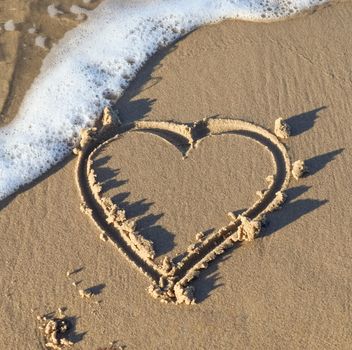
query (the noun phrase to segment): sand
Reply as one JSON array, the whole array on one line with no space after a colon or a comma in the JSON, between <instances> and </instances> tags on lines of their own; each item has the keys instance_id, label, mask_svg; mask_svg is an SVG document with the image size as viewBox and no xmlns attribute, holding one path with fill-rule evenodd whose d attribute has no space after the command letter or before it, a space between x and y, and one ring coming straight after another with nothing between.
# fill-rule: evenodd
<instances>
[{"instance_id":1,"label":"sand","mask_svg":"<svg viewBox=\"0 0 352 350\"><path fill-rule=\"evenodd\" d=\"M72 5L72 0L61 0L58 8L65 14L52 18L49 14L48 6L52 5L54 1L42 0L33 0L29 1L19 0L2 0L0 6L0 23L5 23L9 20L14 21L16 30L10 32L2 30L0 38L0 125L7 124L13 119L24 96L31 84L33 80L38 74L40 70L42 60L45 56L50 48L69 30L77 26L80 22L75 15L70 12L70 8ZM86 4L84 8L91 9L96 7L101 1L97 0L90 4ZM46 38L45 43L42 42L44 37Z\"/></svg>"},{"instance_id":2,"label":"sand","mask_svg":"<svg viewBox=\"0 0 352 350\"><path fill-rule=\"evenodd\" d=\"M234 247L211 263L190 285L195 288L196 305L163 304L147 295L148 280L114 246L99 238L100 232L89 218L80 211L80 198L75 177L77 156L70 157L45 176L0 204L0 273L2 325L0 335L0 349L44 349L45 338L36 317L64 308L72 329L67 339L75 343L74 348L85 350L124 346L128 349L298 349L349 349L352 340L351 321L351 278L350 197L352 156L349 152L352 80L351 72L352 42L351 3L346 1L291 20L268 24L229 21L197 30L151 59L116 106L123 124L145 120L170 121L189 123L213 116L238 118L274 131L275 119L282 118L291 126L291 136L284 140L292 161L304 160L310 175L290 182L287 201L281 210L269 215L268 222L255 240ZM241 213L257 199L256 191L266 187L265 177L273 173L273 164L269 155L256 143L230 135L205 138L185 161L177 148L154 135L131 133L110 143L98 156L97 175L103 186L130 215L138 219L150 238L154 238L157 259L187 250L198 232L217 229L228 222L227 212ZM23 50L7 50L5 75L0 78L10 83L25 66L15 65L15 57L23 57ZM40 65L39 58L34 66L27 66L28 76L27 84L12 84L25 91ZM8 111L15 111L20 100L20 91L11 98ZM5 33L20 41L18 32ZM0 13L8 19L16 18L9 13ZM82 299L80 290L90 294Z\"/></svg>"}]
</instances>

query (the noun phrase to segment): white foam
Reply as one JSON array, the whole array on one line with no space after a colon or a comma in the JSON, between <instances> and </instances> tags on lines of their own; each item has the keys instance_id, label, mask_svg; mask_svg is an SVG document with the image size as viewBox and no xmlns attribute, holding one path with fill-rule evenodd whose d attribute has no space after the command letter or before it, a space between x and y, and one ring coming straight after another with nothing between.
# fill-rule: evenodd
<instances>
[{"instance_id":1,"label":"white foam","mask_svg":"<svg viewBox=\"0 0 352 350\"><path fill-rule=\"evenodd\" d=\"M4 29L7 31L15 31L16 29L16 25L14 21L12 20L8 20L4 25Z\"/></svg>"},{"instance_id":2,"label":"white foam","mask_svg":"<svg viewBox=\"0 0 352 350\"><path fill-rule=\"evenodd\" d=\"M237 18L256 21L277 19L288 16L325 1L311 0L223 0L127 0L123 1L105 0L98 8L88 13L88 20L73 30L67 33L60 43L53 48L44 61L40 74L35 80L25 97L14 121L0 130L0 199L4 198L23 185L32 181L66 156L70 151L77 140L77 136L81 128L91 125L101 112L104 106L109 103L108 97L112 94L120 97L130 81L147 60L160 47L171 43L196 27L228 18Z\"/></svg>"},{"instance_id":3,"label":"white foam","mask_svg":"<svg viewBox=\"0 0 352 350\"><path fill-rule=\"evenodd\" d=\"M47 10L50 17L55 17L63 14L63 12L57 8L55 4L52 4L47 7Z\"/></svg>"},{"instance_id":4,"label":"white foam","mask_svg":"<svg viewBox=\"0 0 352 350\"><path fill-rule=\"evenodd\" d=\"M27 31L29 34L35 34L37 31L38 30L34 27L29 28Z\"/></svg>"},{"instance_id":5,"label":"white foam","mask_svg":"<svg viewBox=\"0 0 352 350\"><path fill-rule=\"evenodd\" d=\"M78 20L82 20L86 18L87 15L88 17L89 11L77 5L72 5L70 8L70 12L77 15L76 19Z\"/></svg>"},{"instance_id":6,"label":"white foam","mask_svg":"<svg viewBox=\"0 0 352 350\"><path fill-rule=\"evenodd\" d=\"M44 49L48 48L46 46L47 37L42 35L38 35L35 39L35 45Z\"/></svg>"}]
</instances>

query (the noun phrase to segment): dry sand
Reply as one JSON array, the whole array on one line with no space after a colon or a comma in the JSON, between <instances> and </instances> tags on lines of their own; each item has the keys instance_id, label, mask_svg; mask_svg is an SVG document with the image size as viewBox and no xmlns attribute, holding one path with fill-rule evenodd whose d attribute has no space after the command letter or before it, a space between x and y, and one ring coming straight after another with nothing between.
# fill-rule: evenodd
<instances>
[{"instance_id":1,"label":"dry sand","mask_svg":"<svg viewBox=\"0 0 352 350\"><path fill-rule=\"evenodd\" d=\"M128 349L349 349L352 341L351 318L351 199L350 195L352 156L348 149L351 137L352 89L352 7L350 2L345 2L287 21L269 24L229 21L197 30L178 43L155 56L137 78L117 105L123 123L145 119L190 122L215 115L241 118L273 130L275 120L282 116L291 126L291 137L286 141L292 160L305 159L311 176L291 182L287 202L282 210L269 216L269 224L255 241L230 250L209 266L192 285L196 288L197 305L165 305L151 298L146 291L149 282L114 247L99 239L99 232L94 225L79 209L80 201L74 175L77 160L72 156L35 183L0 204L0 311L3 319L0 335L0 349L43 349L44 339L36 317L64 307L74 329L69 338L76 349L93 350L109 346L110 342L117 341L114 347L124 346ZM145 216L141 224L155 241L158 255L185 249L198 231L216 228L227 222L226 212L244 209L255 199L255 191L263 188L265 176L272 171L272 165L266 153L256 144L234 137L208 138L183 162L178 151L155 136L132 134L110 144L100 155L100 165L96 170L101 180L112 175L109 191L121 201L130 215ZM1 82L4 92L21 70L28 71L27 85L13 84L18 91L27 87L40 65L39 59L30 67L18 62L25 53L9 44L20 38L15 31L10 40L1 33L0 40L9 40L1 46ZM20 100L15 93L7 110L15 111ZM10 13L1 12L1 18L15 18ZM88 298L81 298L79 290L87 290Z\"/></svg>"}]
</instances>

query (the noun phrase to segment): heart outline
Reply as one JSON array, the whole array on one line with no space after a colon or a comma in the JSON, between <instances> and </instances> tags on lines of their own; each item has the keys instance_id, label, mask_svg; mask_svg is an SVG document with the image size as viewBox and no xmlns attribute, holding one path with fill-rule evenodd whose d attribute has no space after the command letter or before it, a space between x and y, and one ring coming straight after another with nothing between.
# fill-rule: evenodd
<instances>
[{"instance_id":1,"label":"heart outline","mask_svg":"<svg viewBox=\"0 0 352 350\"><path fill-rule=\"evenodd\" d=\"M285 199L285 191L289 185L291 173L291 162L285 145L270 131L258 125L238 119L222 118L207 118L192 124L158 121L138 121L123 125L110 122L105 124L101 120L96 128L84 129L81 148L78 152L78 159L76 171L76 177L82 203L83 211L91 217L96 225L109 241L118 248L121 253L151 280L152 284L148 290L155 297L165 302L184 303L189 304L195 302L189 282L199 275L199 270L207 267L208 263L224 252L236 242L247 240L252 240L257 232L253 231L253 237L246 237L245 225L249 226L258 223L260 230L260 224L270 212L279 208ZM110 209L106 209L102 201L100 184L96 182L93 166L94 155L101 149L125 133L130 131L137 132L150 132L162 137L175 146L166 135L179 138L180 144L184 146L183 156L187 157L189 151L197 146L199 142L209 135L233 134L251 139L265 147L271 154L275 171L268 188L259 199L240 216L232 221L227 225L206 237L193 252L189 252L177 265L166 268L156 264L152 256L146 257L141 254L141 246L138 246L138 233L131 236L123 227L123 223L107 223L107 215Z\"/></svg>"}]
</instances>

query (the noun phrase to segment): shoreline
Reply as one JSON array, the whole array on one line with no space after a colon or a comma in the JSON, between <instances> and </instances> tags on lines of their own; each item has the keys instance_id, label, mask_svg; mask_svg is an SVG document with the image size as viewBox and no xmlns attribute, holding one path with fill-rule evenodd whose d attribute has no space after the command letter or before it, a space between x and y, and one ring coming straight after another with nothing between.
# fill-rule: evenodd
<instances>
[{"instance_id":1,"label":"shoreline","mask_svg":"<svg viewBox=\"0 0 352 350\"><path fill-rule=\"evenodd\" d=\"M349 80L352 63L352 3L343 2L295 19L268 24L229 21L200 28L152 57L114 107L118 109L123 124L153 120L189 123L213 116L240 118L273 130L276 118L283 117L291 127L292 135L285 143L293 160L305 159L311 175L291 183L287 192L288 200L281 210L270 215L269 222L258 239L233 248L210 264L191 285L195 288L196 305L166 305L150 298L146 289L146 279L112 246L101 240L95 226L80 210L80 200L75 180L76 159L70 155L33 183L0 202L0 281L2 296L0 306L3 319L0 341L11 349L36 350L44 347L44 338L36 318L63 308L72 325L68 338L77 350L97 350L113 342L128 349L209 349L254 349L271 348L348 349L352 340L350 303L351 241L348 226L352 202L345 190L352 186L351 172L352 158L349 148L352 125L350 121L352 85ZM238 138L207 139L185 163L175 150L157 139L137 134L109 144L98 157L97 176L111 197L139 221L146 237L155 239L160 257L172 250L181 252L199 230L217 228L226 219L226 211L242 211L265 183L265 176L273 170L270 158L257 146ZM90 297L82 297L80 290L92 292Z\"/></svg>"}]
</instances>

